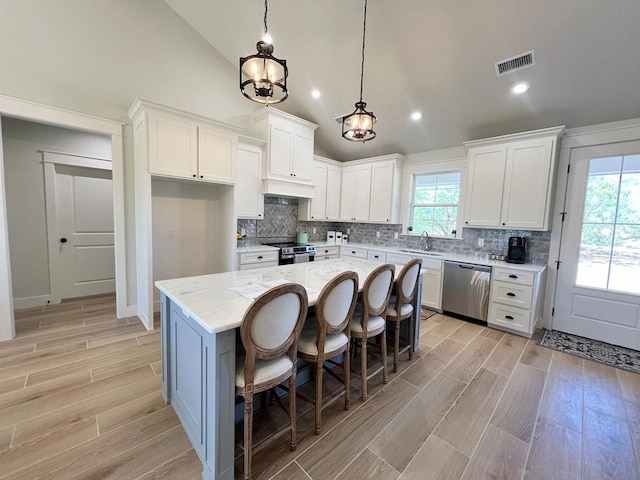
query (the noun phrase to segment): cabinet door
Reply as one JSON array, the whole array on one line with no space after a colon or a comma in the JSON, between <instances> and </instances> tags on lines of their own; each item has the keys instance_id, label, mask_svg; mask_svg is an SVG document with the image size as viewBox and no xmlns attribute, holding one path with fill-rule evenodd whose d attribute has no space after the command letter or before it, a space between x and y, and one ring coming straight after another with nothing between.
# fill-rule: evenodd
<instances>
[{"instance_id":1,"label":"cabinet door","mask_svg":"<svg viewBox=\"0 0 640 480\"><path fill-rule=\"evenodd\" d=\"M294 176L291 170L291 161L293 153L293 131L278 124L270 124L268 171L270 175L290 179Z\"/></svg>"},{"instance_id":2,"label":"cabinet door","mask_svg":"<svg viewBox=\"0 0 640 480\"><path fill-rule=\"evenodd\" d=\"M198 178L214 182L227 183L235 183L237 179L236 169L237 153L237 137L211 128L199 126L198 129Z\"/></svg>"},{"instance_id":3,"label":"cabinet door","mask_svg":"<svg viewBox=\"0 0 640 480\"><path fill-rule=\"evenodd\" d=\"M382 223L387 223L391 221L392 208L393 204L394 166L394 162L381 162L372 165L371 176L371 180L370 211L369 218L371 222Z\"/></svg>"},{"instance_id":4,"label":"cabinet door","mask_svg":"<svg viewBox=\"0 0 640 480\"><path fill-rule=\"evenodd\" d=\"M342 174L341 196L340 203L340 220L351 221L355 219L354 213L355 199L356 173L356 167L348 167L343 169Z\"/></svg>"},{"instance_id":5,"label":"cabinet door","mask_svg":"<svg viewBox=\"0 0 640 480\"><path fill-rule=\"evenodd\" d=\"M424 274L422 290L422 298L421 302L423 306L434 309L440 310L442 307L442 271L426 270L428 271Z\"/></svg>"},{"instance_id":6,"label":"cabinet door","mask_svg":"<svg viewBox=\"0 0 640 480\"><path fill-rule=\"evenodd\" d=\"M240 144L238 147L238 168L241 173L235 188L235 194L236 212L238 218L255 218L262 219L264 211L264 198L262 192L262 149L253 146Z\"/></svg>"},{"instance_id":7,"label":"cabinet door","mask_svg":"<svg viewBox=\"0 0 640 480\"><path fill-rule=\"evenodd\" d=\"M303 180L307 181L311 180L311 174L313 162L313 132L309 132L305 130L295 131L293 137L293 153L291 163L291 171L295 180Z\"/></svg>"},{"instance_id":8,"label":"cabinet door","mask_svg":"<svg viewBox=\"0 0 640 480\"><path fill-rule=\"evenodd\" d=\"M506 145L497 145L492 146L469 149L469 166L465 204L466 205L464 221L466 226L475 226L496 227L500 226L500 220L502 196L506 157Z\"/></svg>"},{"instance_id":9,"label":"cabinet door","mask_svg":"<svg viewBox=\"0 0 640 480\"><path fill-rule=\"evenodd\" d=\"M327 183L327 173L328 165L321 163L315 161L312 170L312 182L315 188L315 197L310 200L310 220L324 220L326 216L326 205Z\"/></svg>"},{"instance_id":10,"label":"cabinet door","mask_svg":"<svg viewBox=\"0 0 640 480\"><path fill-rule=\"evenodd\" d=\"M197 126L192 123L153 113L149 113L149 173L178 177L193 178L197 177Z\"/></svg>"},{"instance_id":11,"label":"cabinet door","mask_svg":"<svg viewBox=\"0 0 640 480\"><path fill-rule=\"evenodd\" d=\"M360 165L355 167L355 181L354 216L356 221L369 221L370 207L371 181L371 165Z\"/></svg>"},{"instance_id":12,"label":"cabinet door","mask_svg":"<svg viewBox=\"0 0 640 480\"><path fill-rule=\"evenodd\" d=\"M508 145L503 198L502 203L501 226L523 229L541 229L546 227L545 221L548 217L546 213L550 197L549 192L552 169L552 160L554 144L554 139L539 139L528 141L519 142Z\"/></svg>"},{"instance_id":13,"label":"cabinet door","mask_svg":"<svg viewBox=\"0 0 640 480\"><path fill-rule=\"evenodd\" d=\"M326 200L326 220L338 220L340 216L341 179L342 172L340 167L331 165L327 169Z\"/></svg>"}]
</instances>

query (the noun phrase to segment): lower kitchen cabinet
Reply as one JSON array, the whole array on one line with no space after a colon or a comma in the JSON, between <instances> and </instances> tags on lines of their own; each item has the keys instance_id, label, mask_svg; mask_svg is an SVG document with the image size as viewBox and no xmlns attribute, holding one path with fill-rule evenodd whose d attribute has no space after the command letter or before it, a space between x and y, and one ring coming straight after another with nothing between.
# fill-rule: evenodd
<instances>
[{"instance_id":1,"label":"lower kitchen cabinet","mask_svg":"<svg viewBox=\"0 0 640 480\"><path fill-rule=\"evenodd\" d=\"M543 290L547 271L539 272L523 271L515 268L493 267L492 274L490 300L488 318L488 325L531 337L533 333L538 320L542 314Z\"/></svg>"},{"instance_id":2,"label":"lower kitchen cabinet","mask_svg":"<svg viewBox=\"0 0 640 480\"><path fill-rule=\"evenodd\" d=\"M334 259L339 258L340 252L340 246L326 246L322 247L316 247L316 253L314 261L319 261L330 260Z\"/></svg>"},{"instance_id":3,"label":"lower kitchen cabinet","mask_svg":"<svg viewBox=\"0 0 640 480\"><path fill-rule=\"evenodd\" d=\"M246 270L267 267L271 267L278 266L279 258L279 250L275 249L268 251L260 251L245 253L238 253L238 270Z\"/></svg>"},{"instance_id":4,"label":"lower kitchen cabinet","mask_svg":"<svg viewBox=\"0 0 640 480\"><path fill-rule=\"evenodd\" d=\"M428 269L424 276L422 290L422 306L425 307L436 310L441 310L442 306L442 271Z\"/></svg>"}]
</instances>

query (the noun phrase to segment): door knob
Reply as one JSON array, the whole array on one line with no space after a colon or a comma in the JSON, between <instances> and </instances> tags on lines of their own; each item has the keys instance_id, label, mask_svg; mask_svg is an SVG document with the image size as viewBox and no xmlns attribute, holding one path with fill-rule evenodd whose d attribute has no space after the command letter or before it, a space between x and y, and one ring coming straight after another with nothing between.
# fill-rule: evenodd
<instances>
[{"instance_id":1,"label":"door knob","mask_svg":"<svg viewBox=\"0 0 640 480\"><path fill-rule=\"evenodd\" d=\"M61 238L60 239L60 243L66 243L68 241L67 238L63 237Z\"/></svg>"}]
</instances>

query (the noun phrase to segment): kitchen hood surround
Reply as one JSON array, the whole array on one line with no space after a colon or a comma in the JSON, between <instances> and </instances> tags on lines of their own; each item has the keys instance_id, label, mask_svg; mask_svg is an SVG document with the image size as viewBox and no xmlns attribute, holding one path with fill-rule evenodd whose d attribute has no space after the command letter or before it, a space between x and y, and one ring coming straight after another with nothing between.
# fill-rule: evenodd
<instances>
[{"instance_id":1,"label":"kitchen hood surround","mask_svg":"<svg viewBox=\"0 0 640 480\"><path fill-rule=\"evenodd\" d=\"M266 196L264 220L245 220L241 219L237 221L237 231L246 230L246 236L237 242L238 248L270 242L285 241L295 241L297 231L307 231L309 243L325 242L327 231L341 231L345 233L350 229L349 242L354 243L401 249L420 249L422 246L419 235L402 235L402 224L378 224L347 222L309 222L297 220L298 199ZM463 228L463 239L454 239L432 238L432 251L436 252L468 255L493 253L506 255L508 237L513 236L527 237L528 245L528 261L543 265L548 263L551 237L551 232L470 228ZM484 239L484 247L477 247L478 239ZM380 238L376 237L376 232L380 232ZM399 238L395 239L395 233L399 233ZM317 233L312 233L314 227Z\"/></svg>"}]
</instances>

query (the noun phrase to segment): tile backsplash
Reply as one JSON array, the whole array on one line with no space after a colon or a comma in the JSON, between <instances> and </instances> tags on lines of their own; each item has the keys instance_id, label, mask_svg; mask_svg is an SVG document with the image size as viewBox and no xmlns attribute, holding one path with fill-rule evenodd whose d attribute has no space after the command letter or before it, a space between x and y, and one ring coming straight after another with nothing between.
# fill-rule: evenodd
<instances>
[{"instance_id":1,"label":"tile backsplash","mask_svg":"<svg viewBox=\"0 0 640 480\"><path fill-rule=\"evenodd\" d=\"M238 246L244 246L282 241L295 241L297 231L306 231L310 243L326 240L326 234L329 230L345 232L350 231L349 242L400 248L421 248L420 235L402 235L402 224L377 224L342 222L319 222L297 221L298 199L274 197L265 197L264 220L238 220L238 233L243 227L246 231L246 237L238 242ZM548 264L551 232L467 228L463 228L463 239L432 238L432 251L436 252L472 255L477 254L506 254L508 237L513 236L527 236L528 261L543 264ZM477 247L478 239L484 239L484 247ZM395 233L399 233L399 238L395 239ZM376 237L376 232L380 232L380 237ZM316 233L312 233L315 227Z\"/></svg>"}]
</instances>

